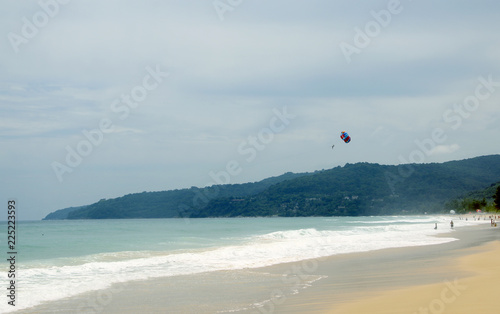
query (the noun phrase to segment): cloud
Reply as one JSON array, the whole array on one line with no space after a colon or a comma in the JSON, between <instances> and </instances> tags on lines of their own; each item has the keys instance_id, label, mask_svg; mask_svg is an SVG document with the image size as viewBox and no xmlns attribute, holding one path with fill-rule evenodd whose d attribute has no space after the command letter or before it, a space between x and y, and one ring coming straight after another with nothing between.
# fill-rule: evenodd
<instances>
[{"instance_id":1,"label":"cloud","mask_svg":"<svg viewBox=\"0 0 500 314\"><path fill-rule=\"evenodd\" d=\"M416 149L414 140L429 138L436 127L444 129L448 138L433 150L427 161L438 162L495 152L493 147L500 135L498 107L500 88L454 130L443 121L443 113L473 93L479 76L493 75L494 81L500 81L500 44L493 39L500 25L497 14L500 3L488 0L480 5L470 2L402 1L403 9L348 65L339 47L342 41L352 42L356 27L362 29L373 17L371 12L387 8L388 1L338 1L314 0L307 2L246 0L220 20L211 1L109 1L70 1L32 38L15 53L6 36L11 32L20 33L24 17L29 19L41 9L37 2L1 2L0 7L0 34L4 35L4 44L0 46L0 142L2 146L2 173L13 179L0 186L7 194L23 198L26 205L46 212L63 207L90 203L101 198L140 191L203 185L210 181L209 171L223 168L230 159L242 160L237 151L238 145L268 126L274 110L285 107L297 117L234 179L239 182L257 180L288 171L311 171L359 161L393 164ZM84 137L81 131L95 129L103 118L111 119L115 128L60 185L50 167L52 161L64 162L67 146L75 147ZM158 65L171 74L122 120L110 105L143 81L146 67ZM340 130L346 130L354 138L350 144L331 147L339 138ZM35 185L44 182L43 194Z\"/></svg>"},{"instance_id":2,"label":"cloud","mask_svg":"<svg viewBox=\"0 0 500 314\"><path fill-rule=\"evenodd\" d=\"M439 154L450 154L455 152L460 149L460 146L457 144L451 144L449 145L438 145L433 148L430 152L430 155Z\"/></svg>"}]
</instances>

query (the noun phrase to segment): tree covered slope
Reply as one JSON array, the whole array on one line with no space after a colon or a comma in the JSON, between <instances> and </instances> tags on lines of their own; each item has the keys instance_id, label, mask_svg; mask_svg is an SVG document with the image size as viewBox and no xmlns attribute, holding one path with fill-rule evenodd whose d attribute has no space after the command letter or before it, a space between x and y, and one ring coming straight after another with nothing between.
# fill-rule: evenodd
<instances>
[{"instance_id":1,"label":"tree covered slope","mask_svg":"<svg viewBox=\"0 0 500 314\"><path fill-rule=\"evenodd\" d=\"M472 191L483 189L500 180L500 155L490 155L458 161L427 164L383 165L367 163L346 164L345 166L311 173L295 174L291 173L254 183L227 185L156 192L146 192L126 195L119 198L104 200L72 211L67 214L67 219L142 218L199 217L274 216L341 216L374 215L443 212L446 208L445 204L451 200Z\"/></svg>"}]
</instances>

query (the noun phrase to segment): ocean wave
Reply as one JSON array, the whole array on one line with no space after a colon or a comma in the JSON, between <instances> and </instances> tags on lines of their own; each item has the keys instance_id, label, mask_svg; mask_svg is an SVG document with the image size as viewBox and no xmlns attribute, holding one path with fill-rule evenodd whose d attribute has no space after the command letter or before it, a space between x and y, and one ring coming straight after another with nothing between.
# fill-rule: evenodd
<instances>
[{"instance_id":1,"label":"ocean wave","mask_svg":"<svg viewBox=\"0 0 500 314\"><path fill-rule=\"evenodd\" d=\"M65 298L89 291L109 288L113 284L152 278L186 275L225 270L236 270L260 267L315 258L320 258L333 255L400 247L438 244L456 240L449 237L435 237L434 235L445 232L450 228L433 229L431 225L427 226L422 224L441 220L437 216L428 221L419 217L409 224L399 224L393 222L413 219L398 218L384 221L382 225L373 224L376 220L381 224L383 220L370 218L371 224L358 223L346 229L344 220L339 220L338 225L326 230L327 225L315 228L292 228L248 236L246 233L239 239L233 238L230 244L222 240L218 246L165 251L132 251L108 252L64 259L59 259L57 263L53 261L46 261L42 264L33 263L28 266L23 265L21 294L30 296L17 309L34 306L43 302ZM461 221L458 225L466 224Z\"/></svg>"}]
</instances>

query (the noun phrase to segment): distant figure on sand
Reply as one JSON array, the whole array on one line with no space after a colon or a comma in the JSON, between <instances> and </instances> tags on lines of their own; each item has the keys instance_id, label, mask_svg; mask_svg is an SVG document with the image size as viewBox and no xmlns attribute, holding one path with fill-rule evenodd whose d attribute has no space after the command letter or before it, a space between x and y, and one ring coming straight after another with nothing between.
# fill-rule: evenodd
<instances>
[{"instance_id":1,"label":"distant figure on sand","mask_svg":"<svg viewBox=\"0 0 500 314\"><path fill-rule=\"evenodd\" d=\"M437 229L437 223L435 223L435 225L434 229Z\"/></svg>"},{"instance_id":2,"label":"distant figure on sand","mask_svg":"<svg viewBox=\"0 0 500 314\"><path fill-rule=\"evenodd\" d=\"M452 229L454 226L454 224L452 220L451 219L450 225Z\"/></svg>"}]
</instances>

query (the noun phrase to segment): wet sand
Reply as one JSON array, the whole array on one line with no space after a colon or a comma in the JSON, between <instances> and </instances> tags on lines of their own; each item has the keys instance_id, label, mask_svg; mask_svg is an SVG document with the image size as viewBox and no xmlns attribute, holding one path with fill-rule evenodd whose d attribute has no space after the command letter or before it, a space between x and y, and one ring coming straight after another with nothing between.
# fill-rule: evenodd
<instances>
[{"instance_id":1,"label":"wet sand","mask_svg":"<svg viewBox=\"0 0 500 314\"><path fill-rule=\"evenodd\" d=\"M456 264L449 266L458 270L455 275L447 278L438 283L426 285L419 285L397 289L377 291L376 296L355 301L338 306L333 305L331 309L325 313L406 313L452 313L457 314L482 313L489 314L500 313L500 303L498 299L498 288L500 284L500 241L494 241L480 247L480 252L474 252L470 255L466 255L457 259Z\"/></svg>"},{"instance_id":2,"label":"wet sand","mask_svg":"<svg viewBox=\"0 0 500 314\"><path fill-rule=\"evenodd\" d=\"M461 308L463 303L469 303L474 306L474 312L491 313L489 309L480 310L479 304L489 304L482 298L474 299L479 296L473 291L495 292L488 284L498 285L497 274L490 264L479 264L486 259L497 258L496 265L500 265L498 259L500 246L493 241L500 241L500 228L492 228L488 223L471 227L458 228L449 234L440 235L460 239L446 244L382 250L362 253L348 254L247 270L215 272L195 275L172 277L117 284L110 289L88 293L63 300L52 302L19 312L22 313L218 313L225 312L248 313L419 313L419 309L427 307L429 313L461 313L450 309ZM440 299L444 289L452 289L454 283L461 295L456 295L450 290L443 294L446 299ZM446 307L444 312L431 310L439 310L442 302ZM482 257L476 254L490 254ZM461 290L462 285L468 288Z\"/></svg>"},{"instance_id":3,"label":"wet sand","mask_svg":"<svg viewBox=\"0 0 500 314\"><path fill-rule=\"evenodd\" d=\"M453 283L455 279L467 278L476 275L476 269L469 267L462 266L461 259L482 252L490 252L490 248L485 246L500 240L500 229L492 228L487 224L459 229L451 233L452 237L460 240L438 245L390 249L357 254L350 254L343 256L335 256L319 261L315 274L326 274L328 277L319 281L309 288L296 295L290 297L281 304L275 304L274 308L269 305L267 311L260 311L264 313L413 313L418 313L419 308L428 305L436 296L424 302L420 301L402 308L397 308L392 305L400 302L401 296L395 297L389 294L404 289L429 285L436 285L442 289L446 286L446 280ZM370 302L387 293L386 303L377 308ZM362 308L355 307L366 302L366 307ZM414 298L410 293L407 298ZM499 313L499 311L483 313ZM430 311L427 313L441 313ZM407 301L401 302L406 305ZM279 264L276 268L283 266ZM450 236L446 234L441 236Z\"/></svg>"}]
</instances>

